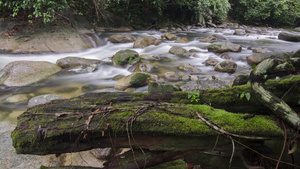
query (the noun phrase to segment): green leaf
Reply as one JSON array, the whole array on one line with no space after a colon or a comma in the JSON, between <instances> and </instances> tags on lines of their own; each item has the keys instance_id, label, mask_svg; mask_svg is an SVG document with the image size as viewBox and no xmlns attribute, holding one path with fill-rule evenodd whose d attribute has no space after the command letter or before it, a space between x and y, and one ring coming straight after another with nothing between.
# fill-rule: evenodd
<instances>
[{"instance_id":1,"label":"green leaf","mask_svg":"<svg viewBox=\"0 0 300 169\"><path fill-rule=\"evenodd\" d=\"M251 94L250 93L246 93L245 95L247 100L249 101L251 97Z\"/></svg>"},{"instance_id":2,"label":"green leaf","mask_svg":"<svg viewBox=\"0 0 300 169\"><path fill-rule=\"evenodd\" d=\"M242 99L245 95L244 91L240 96L240 99Z\"/></svg>"},{"instance_id":3,"label":"green leaf","mask_svg":"<svg viewBox=\"0 0 300 169\"><path fill-rule=\"evenodd\" d=\"M300 100L298 100L298 104L300 105Z\"/></svg>"}]
</instances>

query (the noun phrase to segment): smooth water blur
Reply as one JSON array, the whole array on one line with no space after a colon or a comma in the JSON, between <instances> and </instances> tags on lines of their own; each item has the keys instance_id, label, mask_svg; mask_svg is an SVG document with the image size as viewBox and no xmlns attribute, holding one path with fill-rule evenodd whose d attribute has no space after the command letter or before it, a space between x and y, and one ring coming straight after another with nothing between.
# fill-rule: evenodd
<instances>
[{"instance_id":1,"label":"smooth water blur","mask_svg":"<svg viewBox=\"0 0 300 169\"><path fill-rule=\"evenodd\" d=\"M121 43L119 44L107 42L108 37L118 32L108 32L92 35L97 37L90 38L106 42L101 46L77 53L55 53L33 54L0 54L0 69L10 62L19 60L40 61L48 61L54 63L59 59L70 56L101 60L107 63L99 66L97 71L90 73L86 73L62 72L48 79L29 86L17 88L12 88L0 87L0 100L4 99L15 94L25 93L34 96L45 94L57 94L69 98L89 92L113 92L116 81L111 79L117 75L128 75L132 73L128 68L121 68L112 66L110 57L120 50L129 49L135 50L140 54L146 54L150 56L158 56L161 60L152 61L148 60L143 62L149 63L155 67L153 74L159 76L168 71L177 71L180 75L185 73L178 71L177 66L183 63L189 63L195 66L201 70L200 74L203 79L207 79L213 76L230 84L238 74L248 74L250 70L250 66L246 63L246 57L252 53L252 50L248 50L247 47L256 48L264 48L271 52L282 51L290 52L299 49L299 43L288 42L280 40L277 37L280 31L276 30L268 31L267 35L252 34L245 36L241 36L233 35L234 30L228 29L222 29L220 33L215 33L216 29L193 29L189 31L180 31L174 32L178 37L186 37L191 41L188 43L174 43L174 41L165 41L157 46L152 45L143 49L139 48L133 48L133 43ZM235 61L238 65L237 72L232 74L216 72L212 66L205 66L204 61L210 58L216 59L220 62L226 59L207 51L206 47L211 43L200 42L199 39L214 34L219 34L225 36L229 41L237 44L241 44L243 48L241 53L230 53L231 59ZM2 101L0 101L0 112L1 110L0 120L15 121L17 115L27 108L26 104L7 104ZM191 57L181 57L168 53L169 49L174 46L180 46L186 49L195 51ZM131 34L137 38L141 36L153 36L160 39L164 33L154 30L149 31L141 31L125 32ZM143 87L136 90L146 92L148 87ZM91 42L96 46L101 42Z\"/></svg>"}]
</instances>

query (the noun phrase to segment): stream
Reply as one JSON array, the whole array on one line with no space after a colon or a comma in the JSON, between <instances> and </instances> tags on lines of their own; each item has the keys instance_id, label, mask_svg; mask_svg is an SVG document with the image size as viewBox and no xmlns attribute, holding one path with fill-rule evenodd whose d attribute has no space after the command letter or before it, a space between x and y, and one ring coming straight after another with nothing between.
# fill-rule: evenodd
<instances>
[{"instance_id":1,"label":"stream","mask_svg":"<svg viewBox=\"0 0 300 169\"><path fill-rule=\"evenodd\" d=\"M69 72L59 73L51 78L26 87L10 88L0 86L0 168L14 168L18 169L29 168L38 168L42 165L59 165L59 161L54 155L42 156L20 155L15 154L11 142L10 133L15 127L17 120L17 116L24 112L27 108L27 104L8 104L3 101L6 98L15 94L24 93L36 96L44 94L56 94L68 98L74 97L89 92L115 92L114 86L117 81L111 80L117 75L128 75L132 73L129 68L121 68L112 66L110 57L120 50L129 49L135 50L140 54L146 54L150 56L158 56L162 60L150 63L157 68L153 74L159 76L168 71L176 71L179 64L188 63L195 66L201 70L201 78L208 79L214 76L230 85L238 74L249 74L251 67L246 61L246 57L254 53L248 48L263 48L270 52L290 52L300 49L299 43L279 40L277 36L282 31L274 29L269 29L266 34L251 34L244 36L233 35L234 29L220 29L222 33L215 33L217 29L212 29L196 28L188 31L181 31L181 30L170 32L177 35L177 37L186 37L191 41L187 43L174 43L174 41L163 41L160 45L156 46L152 45L145 48L133 48L133 42L129 43L115 43L107 42L108 36L122 32L106 32L98 33L99 40L105 41L104 45L100 46L77 53L54 53L32 54L0 54L0 70L7 64L13 61L25 60L34 61L48 61L54 63L59 59L70 56L101 60L107 63L100 66L95 72L87 73L77 73ZM232 60L236 62L238 66L236 73L231 74L214 71L214 67L205 65L204 61L210 58L220 61L227 60L215 54L207 51L206 47L211 43L199 42L200 38L209 36L213 34L219 34L225 36L230 42L242 45L243 47L241 53L231 53ZM194 56L186 57L179 57L168 52L172 46L180 46L187 50L192 50L196 51ZM138 31L126 32L136 37L147 36L153 36L159 39L164 33L154 30L147 31ZM137 92L147 92L147 87L142 87L135 90ZM99 42L93 42L95 45Z\"/></svg>"}]
</instances>

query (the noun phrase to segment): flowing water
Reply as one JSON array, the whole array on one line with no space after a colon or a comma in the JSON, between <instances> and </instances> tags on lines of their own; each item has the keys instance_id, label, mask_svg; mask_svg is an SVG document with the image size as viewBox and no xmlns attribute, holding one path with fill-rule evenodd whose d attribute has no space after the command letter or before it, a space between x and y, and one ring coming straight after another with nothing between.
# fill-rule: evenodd
<instances>
[{"instance_id":1,"label":"flowing water","mask_svg":"<svg viewBox=\"0 0 300 169\"><path fill-rule=\"evenodd\" d=\"M97 39L91 43L96 47L77 53L67 53L23 54L0 54L0 69L10 62L22 60L39 61L48 61L54 63L59 59L70 56L101 60L107 63L100 66L95 72L87 73L76 73L68 72L60 73L53 77L30 86L19 88L7 88L0 85L0 126L1 130L0 137L1 142L0 145L0 167L9 168L22 168L26 166L25 168L38 168L46 159L38 156L15 155L13 150L9 136L10 132L16 124L16 117L20 114L27 108L27 104L6 104L3 100L12 95L20 93L25 93L34 96L45 94L57 94L69 98L83 94L87 92L111 92L115 91L113 87L116 82L112 78L117 75L128 75L132 72L127 68L120 68L112 66L110 57L120 50L129 49L135 50L140 54L146 54L150 56L157 56L162 59L158 61L150 61L152 65L156 68L154 73L158 76L170 70L177 71L177 66L183 63L189 63L195 66L201 70L201 76L205 79L215 76L229 84L235 79L236 75L249 73L251 68L246 61L246 56L252 54L252 50L248 50L248 47L255 48L264 48L271 52L288 52L300 49L299 43L288 42L280 40L277 37L280 32L279 30L268 30L267 35L253 34L242 36L233 35L234 30L230 29L222 29L222 33L217 33L226 37L229 41L243 46L242 53L231 53L232 59L238 64L237 72L232 74L216 72L213 67L205 66L204 62L209 58L213 58L221 61L226 60L213 53L208 52L206 48L210 43L200 42L200 38L215 34L216 29L193 29L189 31L179 31L173 32L179 37L186 37L191 41L188 43L174 43L174 41L163 41L159 46L150 46L143 49L139 48L133 48L133 43L127 43L115 44L106 41L109 36L118 32L106 32L99 34L92 35L91 39ZM178 57L168 52L172 46L180 46L188 50L196 50L195 55L188 57ZM150 35L160 39L164 32L154 31L141 31L125 32L137 37ZM137 91L147 92L147 87L137 88ZM37 161L37 162L31 165L32 161ZM101 47L97 45L104 44Z\"/></svg>"}]
</instances>

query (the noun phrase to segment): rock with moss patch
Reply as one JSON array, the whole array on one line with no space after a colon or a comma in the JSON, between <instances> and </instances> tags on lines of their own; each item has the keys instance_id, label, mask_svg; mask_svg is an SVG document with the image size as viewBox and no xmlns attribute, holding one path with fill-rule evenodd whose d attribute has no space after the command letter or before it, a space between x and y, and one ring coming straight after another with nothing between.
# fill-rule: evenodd
<instances>
[{"instance_id":1,"label":"rock with moss patch","mask_svg":"<svg viewBox=\"0 0 300 169\"><path fill-rule=\"evenodd\" d=\"M123 91L127 89L127 88L134 87L139 87L147 85L151 80L151 75L147 73L139 72L137 72L130 75L126 76L122 78L115 84L114 89Z\"/></svg>"},{"instance_id":2,"label":"rock with moss patch","mask_svg":"<svg viewBox=\"0 0 300 169\"><path fill-rule=\"evenodd\" d=\"M179 91L181 89L175 85L171 83L165 82L151 82L150 84L149 82L148 89L148 93L163 93L175 91Z\"/></svg>"},{"instance_id":3,"label":"rock with moss patch","mask_svg":"<svg viewBox=\"0 0 300 169\"><path fill-rule=\"evenodd\" d=\"M178 69L188 72L201 72L199 71L201 70L196 67L190 64L186 63L184 64L182 64L178 66Z\"/></svg>"},{"instance_id":4,"label":"rock with moss patch","mask_svg":"<svg viewBox=\"0 0 300 169\"><path fill-rule=\"evenodd\" d=\"M280 58L289 57L292 55L290 53L278 52L268 52L266 53L260 53L254 54L247 56L247 60L248 64L252 65L256 65L263 61L264 60L272 57L276 58Z\"/></svg>"},{"instance_id":5,"label":"rock with moss patch","mask_svg":"<svg viewBox=\"0 0 300 169\"><path fill-rule=\"evenodd\" d=\"M242 46L240 45L234 44L230 42L215 42L213 43L207 47L209 52L219 53L230 52L241 52L242 48Z\"/></svg>"},{"instance_id":6,"label":"rock with moss patch","mask_svg":"<svg viewBox=\"0 0 300 169\"><path fill-rule=\"evenodd\" d=\"M229 60L225 60L227 61L224 61L215 66L215 71L224 72L233 73L235 72L237 68L237 64L233 61Z\"/></svg>"},{"instance_id":7,"label":"rock with moss patch","mask_svg":"<svg viewBox=\"0 0 300 169\"><path fill-rule=\"evenodd\" d=\"M207 59L205 62L205 65L208 66L215 66L220 62L218 60L210 58L211 59Z\"/></svg>"},{"instance_id":8,"label":"rock with moss patch","mask_svg":"<svg viewBox=\"0 0 300 169\"><path fill-rule=\"evenodd\" d=\"M56 73L60 71L62 69L57 65L49 62L43 61L15 61L5 65L5 67L1 70L0 71L0 85L9 86L7 87L18 86L25 86L39 81L47 78Z\"/></svg>"},{"instance_id":9,"label":"rock with moss patch","mask_svg":"<svg viewBox=\"0 0 300 169\"><path fill-rule=\"evenodd\" d=\"M111 36L107 39L111 42L114 43L124 43L133 42L137 39L135 37L129 34L116 34Z\"/></svg>"},{"instance_id":10,"label":"rock with moss patch","mask_svg":"<svg viewBox=\"0 0 300 169\"><path fill-rule=\"evenodd\" d=\"M249 75L240 75L238 76L237 76L233 83L233 86L242 85L243 85L248 83L250 79Z\"/></svg>"},{"instance_id":11,"label":"rock with moss patch","mask_svg":"<svg viewBox=\"0 0 300 169\"><path fill-rule=\"evenodd\" d=\"M181 79L181 77L175 72L167 72L163 74L163 77L169 81L180 81Z\"/></svg>"},{"instance_id":12,"label":"rock with moss patch","mask_svg":"<svg viewBox=\"0 0 300 169\"><path fill-rule=\"evenodd\" d=\"M144 48L151 45L156 45L156 46L160 44L161 42L162 41L152 36L144 36L139 38L134 42L134 43L133 47L136 48Z\"/></svg>"},{"instance_id":13,"label":"rock with moss patch","mask_svg":"<svg viewBox=\"0 0 300 169\"><path fill-rule=\"evenodd\" d=\"M131 65L136 64L139 60L140 59L139 55L136 51L127 49L126 50L122 50L117 52L112 58L113 65L118 66L126 67L127 65Z\"/></svg>"}]
</instances>

